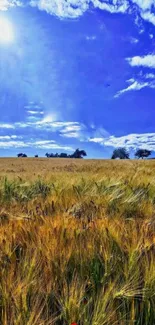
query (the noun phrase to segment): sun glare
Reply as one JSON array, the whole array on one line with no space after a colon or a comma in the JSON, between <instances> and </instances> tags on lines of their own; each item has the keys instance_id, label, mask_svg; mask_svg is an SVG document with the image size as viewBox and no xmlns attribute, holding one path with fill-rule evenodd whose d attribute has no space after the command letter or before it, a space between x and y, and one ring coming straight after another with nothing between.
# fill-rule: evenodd
<instances>
[{"instance_id":1,"label":"sun glare","mask_svg":"<svg viewBox=\"0 0 155 325\"><path fill-rule=\"evenodd\" d=\"M13 27L12 23L7 19L3 17L0 17L0 43L9 43L13 42L14 38L14 34Z\"/></svg>"}]
</instances>

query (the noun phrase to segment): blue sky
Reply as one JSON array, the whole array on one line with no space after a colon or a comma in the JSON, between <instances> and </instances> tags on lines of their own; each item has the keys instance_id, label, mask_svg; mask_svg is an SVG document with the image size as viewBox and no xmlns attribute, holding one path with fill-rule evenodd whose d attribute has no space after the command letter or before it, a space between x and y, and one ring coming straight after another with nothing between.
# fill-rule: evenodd
<instances>
[{"instance_id":1,"label":"blue sky","mask_svg":"<svg viewBox=\"0 0 155 325\"><path fill-rule=\"evenodd\" d=\"M124 146L133 154L136 148L147 148L155 152L155 108L154 104L155 92L155 0L150 0L0 0L0 156L14 156L19 152L24 152L31 156L38 153L41 157L47 152L73 152L75 148L86 149L89 158L109 158L115 147Z\"/></svg>"}]
</instances>

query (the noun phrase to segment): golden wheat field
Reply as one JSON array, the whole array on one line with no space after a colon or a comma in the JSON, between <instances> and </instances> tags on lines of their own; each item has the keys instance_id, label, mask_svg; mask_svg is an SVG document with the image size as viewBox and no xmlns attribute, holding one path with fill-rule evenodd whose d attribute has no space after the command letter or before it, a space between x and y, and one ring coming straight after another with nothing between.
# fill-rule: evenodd
<instances>
[{"instance_id":1,"label":"golden wheat field","mask_svg":"<svg viewBox=\"0 0 155 325\"><path fill-rule=\"evenodd\" d=\"M0 159L0 325L69 325L73 324L84 325L155 325L155 161L109 161L61 159L13 159Z\"/></svg>"}]
</instances>

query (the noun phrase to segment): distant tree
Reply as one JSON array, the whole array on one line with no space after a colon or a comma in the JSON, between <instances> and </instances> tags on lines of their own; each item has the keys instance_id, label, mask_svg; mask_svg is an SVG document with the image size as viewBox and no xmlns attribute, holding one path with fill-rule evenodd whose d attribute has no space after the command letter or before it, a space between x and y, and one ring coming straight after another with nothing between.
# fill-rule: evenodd
<instances>
[{"instance_id":1,"label":"distant tree","mask_svg":"<svg viewBox=\"0 0 155 325\"><path fill-rule=\"evenodd\" d=\"M86 156L87 156L86 152L83 150L76 149L74 153L71 155L66 154L68 153L59 153L61 154L55 153L56 154L51 153L47 153L44 155L48 158L82 158Z\"/></svg>"},{"instance_id":2,"label":"distant tree","mask_svg":"<svg viewBox=\"0 0 155 325\"><path fill-rule=\"evenodd\" d=\"M142 158L142 159L146 158L150 156L152 152L150 150L144 149L138 149L135 154L135 158L139 158L138 159Z\"/></svg>"},{"instance_id":3,"label":"distant tree","mask_svg":"<svg viewBox=\"0 0 155 325\"><path fill-rule=\"evenodd\" d=\"M17 157L22 157L23 155L24 154L21 153L17 154Z\"/></svg>"},{"instance_id":4,"label":"distant tree","mask_svg":"<svg viewBox=\"0 0 155 325\"><path fill-rule=\"evenodd\" d=\"M67 153L62 153L58 156L61 158L67 158L68 157Z\"/></svg>"},{"instance_id":5,"label":"distant tree","mask_svg":"<svg viewBox=\"0 0 155 325\"><path fill-rule=\"evenodd\" d=\"M17 154L17 157L20 157L18 158L23 157L21 158L27 157L27 155L22 153Z\"/></svg>"},{"instance_id":6,"label":"distant tree","mask_svg":"<svg viewBox=\"0 0 155 325\"><path fill-rule=\"evenodd\" d=\"M86 156L87 156L86 152L83 150L76 149L74 153L71 155L70 154L70 158L73 158L80 159Z\"/></svg>"},{"instance_id":7,"label":"distant tree","mask_svg":"<svg viewBox=\"0 0 155 325\"><path fill-rule=\"evenodd\" d=\"M80 154L81 158L88 156L87 155L86 151L84 150L80 150Z\"/></svg>"},{"instance_id":8,"label":"distant tree","mask_svg":"<svg viewBox=\"0 0 155 325\"><path fill-rule=\"evenodd\" d=\"M123 159L129 159L129 154L127 150L125 149L127 148L121 147L123 148L118 148L114 150L112 155L111 159L118 159L116 158Z\"/></svg>"},{"instance_id":9,"label":"distant tree","mask_svg":"<svg viewBox=\"0 0 155 325\"><path fill-rule=\"evenodd\" d=\"M38 155L35 155L35 158L38 158Z\"/></svg>"}]
</instances>

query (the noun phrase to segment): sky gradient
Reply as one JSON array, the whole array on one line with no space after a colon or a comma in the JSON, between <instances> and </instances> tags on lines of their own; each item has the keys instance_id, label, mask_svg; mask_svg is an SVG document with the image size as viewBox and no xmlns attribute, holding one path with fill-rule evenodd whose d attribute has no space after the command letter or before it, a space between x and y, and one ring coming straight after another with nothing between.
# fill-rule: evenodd
<instances>
[{"instance_id":1,"label":"sky gradient","mask_svg":"<svg viewBox=\"0 0 155 325\"><path fill-rule=\"evenodd\" d=\"M73 152L76 148L85 149L89 158L109 158L116 147L125 146L133 154L137 148L151 149L155 154L155 4L154 0L64 0L0 0L0 156L15 156L19 152L24 152L31 156L38 154L43 157L46 152Z\"/></svg>"}]
</instances>

